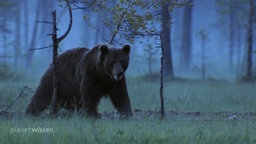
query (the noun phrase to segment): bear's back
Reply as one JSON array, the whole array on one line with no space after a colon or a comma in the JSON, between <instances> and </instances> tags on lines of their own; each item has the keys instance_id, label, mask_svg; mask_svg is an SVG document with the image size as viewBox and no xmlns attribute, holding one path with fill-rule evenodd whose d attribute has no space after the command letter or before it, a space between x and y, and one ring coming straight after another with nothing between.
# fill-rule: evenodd
<instances>
[{"instance_id":1,"label":"bear's back","mask_svg":"<svg viewBox=\"0 0 256 144\"><path fill-rule=\"evenodd\" d=\"M90 50L86 48L74 48L69 50L68 50L58 56L58 60L59 58L61 62L62 61L64 60L65 61L67 59L81 58L81 56L82 56L88 51Z\"/></svg>"},{"instance_id":2,"label":"bear's back","mask_svg":"<svg viewBox=\"0 0 256 144\"><path fill-rule=\"evenodd\" d=\"M58 56L57 61L60 63L57 63L61 66L70 67L76 66L74 65L78 64L81 59L87 52L88 51L90 50L86 48L75 48L73 49L68 50L62 54Z\"/></svg>"},{"instance_id":3,"label":"bear's back","mask_svg":"<svg viewBox=\"0 0 256 144\"><path fill-rule=\"evenodd\" d=\"M73 79L75 75L77 66L83 57L85 55L86 55L89 50L90 49L84 48L76 48L68 50L62 54L58 56L57 60L58 66L58 71L60 75L60 78L63 78L68 80L69 81Z\"/></svg>"}]
</instances>

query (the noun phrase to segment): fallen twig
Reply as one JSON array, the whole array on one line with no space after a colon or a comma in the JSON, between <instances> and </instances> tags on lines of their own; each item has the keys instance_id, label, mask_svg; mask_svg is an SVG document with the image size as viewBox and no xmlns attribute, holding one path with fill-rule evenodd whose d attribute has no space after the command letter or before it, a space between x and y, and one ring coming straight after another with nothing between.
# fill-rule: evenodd
<instances>
[{"instance_id":1,"label":"fallen twig","mask_svg":"<svg viewBox=\"0 0 256 144\"><path fill-rule=\"evenodd\" d=\"M10 104L5 110L6 111L8 111L19 98L24 98L22 99L28 100L26 98L27 94L26 91L30 91L31 93L31 88L30 88L26 86L24 86L20 91L17 96Z\"/></svg>"}]
</instances>

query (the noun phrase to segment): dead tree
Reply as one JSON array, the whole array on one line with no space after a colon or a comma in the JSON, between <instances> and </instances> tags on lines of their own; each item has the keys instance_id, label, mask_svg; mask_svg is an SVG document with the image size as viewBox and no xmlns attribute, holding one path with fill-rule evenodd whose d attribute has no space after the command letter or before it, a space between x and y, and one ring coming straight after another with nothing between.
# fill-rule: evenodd
<instances>
[{"instance_id":1,"label":"dead tree","mask_svg":"<svg viewBox=\"0 0 256 144\"><path fill-rule=\"evenodd\" d=\"M161 53L162 51L161 56L161 61L160 76L160 90L159 88L160 94L160 98L161 108L160 110L161 114L161 118L164 118L165 117L164 104L164 89L163 91L164 87L164 66L163 68L164 62L164 56L163 56L165 52L164 47L163 49L162 35L160 35L161 41Z\"/></svg>"},{"instance_id":2,"label":"dead tree","mask_svg":"<svg viewBox=\"0 0 256 144\"><path fill-rule=\"evenodd\" d=\"M58 46L61 41L66 37L71 29L72 25L72 11L68 0L66 0L67 5L68 5L70 20L69 26L67 30L62 36L58 38L57 36L57 32L56 11L54 11L52 12L53 24L53 32L52 37L53 45L53 49L52 53L53 53L52 65L53 83L53 94L51 104L51 114L56 114L57 112L57 108L58 90L59 81L58 66L57 58L58 54Z\"/></svg>"},{"instance_id":3,"label":"dead tree","mask_svg":"<svg viewBox=\"0 0 256 144\"><path fill-rule=\"evenodd\" d=\"M198 35L202 43L201 58L201 68L200 66L201 75L202 79L205 79L206 75L206 70L207 66L206 61L206 42L208 39L208 35L205 30L206 29L201 29L198 33Z\"/></svg>"},{"instance_id":4,"label":"dead tree","mask_svg":"<svg viewBox=\"0 0 256 144\"><path fill-rule=\"evenodd\" d=\"M254 13L253 10L254 12L253 1L255 0L250 0L250 12L248 25L247 32L247 46L246 53L247 51L246 66L246 77L245 75L246 80L251 80L253 76L252 73L253 61L252 63L253 58L252 54L253 48L253 17Z\"/></svg>"}]
</instances>

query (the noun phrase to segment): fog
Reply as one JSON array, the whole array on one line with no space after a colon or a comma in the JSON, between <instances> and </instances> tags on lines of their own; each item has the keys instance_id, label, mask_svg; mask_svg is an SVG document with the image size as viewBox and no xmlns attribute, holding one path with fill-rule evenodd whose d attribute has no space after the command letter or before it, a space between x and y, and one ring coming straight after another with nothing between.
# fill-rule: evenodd
<instances>
[{"instance_id":1,"label":"fog","mask_svg":"<svg viewBox=\"0 0 256 144\"><path fill-rule=\"evenodd\" d=\"M182 43L184 42L183 28L184 14L184 7L175 7L171 13L171 45L174 75L176 77L184 77L201 78L201 66L205 64L206 78L227 79L236 79L245 75L247 40L247 31L249 15L249 2L245 1L240 3L236 1L237 8L233 11L235 20L230 21L230 6L233 2L224 1L224 4L217 0L194 0L192 8L191 27L191 58L189 68L184 70L181 66ZM52 40L50 35L52 32L52 25L45 23L45 21L52 22L52 11L56 10L57 14L58 36L61 36L67 29L69 22L69 14L64 2L48 0L41 1L37 0L27 0L23 1L17 0L10 0L10 4L4 0L1 0L0 7L0 17L1 21L0 28L0 61L2 69L2 73L4 72L3 65L8 65L13 72L29 75L40 76L49 65L52 59L52 49L50 48L39 50L30 50L52 45ZM60 54L69 49L77 47L83 47L92 48L98 44L107 43L106 39L110 39L111 33L96 30L101 20L97 15L97 12L92 12L85 9L73 9L73 24L70 32L66 38L59 44ZM120 48L124 44L130 44L132 49L131 55L131 59L127 75L139 75L148 73L148 64L147 55L144 50L151 45L156 52L153 55L154 59L152 65L152 73L159 73L160 69L160 63L161 49L156 46L154 39L148 39L140 37L135 39L133 43L120 38L120 42L113 45ZM255 76L256 64L255 54L252 54L253 70ZM207 38L204 45L199 33L203 31ZM202 64L202 52L203 46L205 50L204 57L204 64ZM255 37L253 37L253 46L255 51ZM255 23L252 30L255 35ZM27 59L28 55L31 55L31 59ZM254 24L256 19L254 14ZM230 24L233 23L232 30Z\"/></svg>"}]
</instances>

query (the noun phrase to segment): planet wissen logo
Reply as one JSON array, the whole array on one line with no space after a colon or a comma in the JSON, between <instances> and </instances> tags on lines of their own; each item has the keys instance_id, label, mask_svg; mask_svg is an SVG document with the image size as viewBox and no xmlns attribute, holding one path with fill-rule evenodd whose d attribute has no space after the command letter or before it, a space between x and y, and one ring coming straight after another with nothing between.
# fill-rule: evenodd
<instances>
[{"instance_id":1,"label":"planet wissen logo","mask_svg":"<svg viewBox=\"0 0 256 144\"><path fill-rule=\"evenodd\" d=\"M10 128L10 134L19 133L54 133L54 129L53 128L39 127L14 127Z\"/></svg>"}]
</instances>

